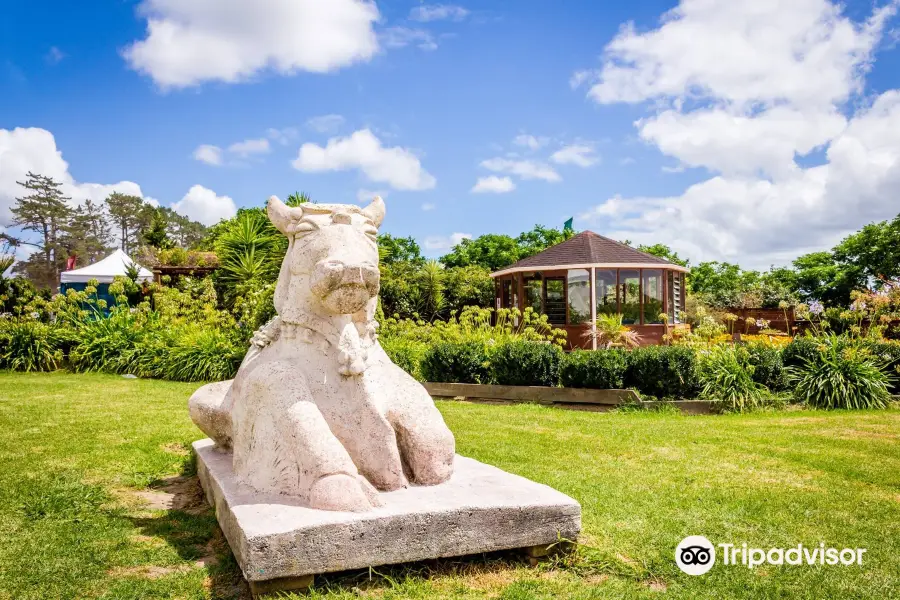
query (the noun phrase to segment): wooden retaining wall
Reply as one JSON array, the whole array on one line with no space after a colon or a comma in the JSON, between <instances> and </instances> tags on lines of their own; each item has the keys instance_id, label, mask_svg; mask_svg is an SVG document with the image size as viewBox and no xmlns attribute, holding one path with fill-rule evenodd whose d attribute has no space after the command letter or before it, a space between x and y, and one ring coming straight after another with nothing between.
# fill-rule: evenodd
<instances>
[{"instance_id":1,"label":"wooden retaining wall","mask_svg":"<svg viewBox=\"0 0 900 600\"><path fill-rule=\"evenodd\" d=\"M565 388L561 387L488 385L482 384L444 383L424 382L424 386L433 397L446 398L462 398L475 401L499 401L515 403L534 403L580 409L608 410L623 404L641 403L639 396L632 390L614 389ZM672 403L686 414L707 414L711 412L710 403L706 401L681 401ZM661 402L643 402L645 406L655 406L666 403Z\"/></svg>"}]
</instances>

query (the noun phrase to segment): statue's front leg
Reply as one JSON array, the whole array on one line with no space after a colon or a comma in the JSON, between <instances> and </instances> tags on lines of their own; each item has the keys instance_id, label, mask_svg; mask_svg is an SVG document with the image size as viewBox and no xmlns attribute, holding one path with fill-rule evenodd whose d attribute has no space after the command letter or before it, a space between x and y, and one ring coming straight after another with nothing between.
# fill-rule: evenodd
<instances>
[{"instance_id":1,"label":"statue's front leg","mask_svg":"<svg viewBox=\"0 0 900 600\"><path fill-rule=\"evenodd\" d=\"M377 492L359 473L348 452L332 433L326 421L316 405L307 401L297 401L290 407L280 425L281 434L296 460L301 479L309 482L308 496L310 507L325 510L360 512L369 510L378 504Z\"/></svg>"},{"instance_id":2,"label":"statue's front leg","mask_svg":"<svg viewBox=\"0 0 900 600\"><path fill-rule=\"evenodd\" d=\"M383 383L378 388L385 411L385 416L395 432L400 453L414 483L422 485L432 485L444 482L452 476L455 453L455 438L445 423L433 400L421 384L400 368L392 363L382 363L373 367L373 372Z\"/></svg>"},{"instance_id":3,"label":"statue's front leg","mask_svg":"<svg viewBox=\"0 0 900 600\"><path fill-rule=\"evenodd\" d=\"M253 369L241 391L245 401L237 404L234 424L239 430L235 442L235 462L248 471L248 478L274 490L306 498L312 508L339 511L366 511L379 504L376 490L362 477L347 451L333 433L313 398L304 376L289 364L279 362L263 363Z\"/></svg>"}]
</instances>

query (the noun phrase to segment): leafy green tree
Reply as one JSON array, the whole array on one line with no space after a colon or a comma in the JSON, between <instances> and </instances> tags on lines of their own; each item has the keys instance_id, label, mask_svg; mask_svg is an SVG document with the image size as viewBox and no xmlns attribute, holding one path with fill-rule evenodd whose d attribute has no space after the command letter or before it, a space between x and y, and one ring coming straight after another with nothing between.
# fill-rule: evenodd
<instances>
[{"instance_id":1,"label":"leafy green tree","mask_svg":"<svg viewBox=\"0 0 900 600\"><path fill-rule=\"evenodd\" d=\"M518 260L538 253L550 247L558 244L570 238L574 235L574 230L566 228L559 230L552 228L545 227L541 225L535 225L531 231L521 233L516 239L519 249Z\"/></svg>"},{"instance_id":2,"label":"leafy green tree","mask_svg":"<svg viewBox=\"0 0 900 600\"><path fill-rule=\"evenodd\" d=\"M495 287L494 281L490 276L490 270L484 267L476 265L471 265L464 267L453 267L444 269L444 291L447 301L447 311L457 313L467 306L478 306L484 308L492 307L494 303Z\"/></svg>"},{"instance_id":3,"label":"leafy green tree","mask_svg":"<svg viewBox=\"0 0 900 600\"><path fill-rule=\"evenodd\" d=\"M440 258L440 262L449 267L463 267L473 265L478 265L489 269L493 271L509 265L520 259L521 249L516 239L506 235L498 234L486 234L474 239L464 239L452 249L450 253Z\"/></svg>"},{"instance_id":4,"label":"leafy green tree","mask_svg":"<svg viewBox=\"0 0 900 600\"><path fill-rule=\"evenodd\" d=\"M849 235L834 248L833 252L836 262L844 266L848 272L845 277L859 276L871 280L877 289L883 281L900 277L900 214L895 219L866 225L859 232Z\"/></svg>"},{"instance_id":5,"label":"leafy green tree","mask_svg":"<svg viewBox=\"0 0 900 600\"><path fill-rule=\"evenodd\" d=\"M667 260L672 263L686 267L689 265L690 261L687 259L683 259L673 250L668 246L662 243L658 243L653 245L639 245L636 250Z\"/></svg>"},{"instance_id":6,"label":"leafy green tree","mask_svg":"<svg viewBox=\"0 0 900 600\"><path fill-rule=\"evenodd\" d=\"M796 289L804 299L816 299L829 306L848 306L850 302L850 294L853 290L864 287L866 277L862 270L854 266L840 263L832 252L822 251L811 253L798 257L793 263L796 275Z\"/></svg>"},{"instance_id":7,"label":"leafy green tree","mask_svg":"<svg viewBox=\"0 0 900 600\"><path fill-rule=\"evenodd\" d=\"M62 242L66 228L73 215L74 211L68 203L71 198L64 196L61 190L62 184L49 177L28 171L25 182L16 182L30 193L24 196L16 198L16 205L12 208L13 224L25 230L37 233L41 237L35 245L39 250L27 259L16 265L16 271L24 274L39 287L48 288L58 287L59 281L59 273L65 265L67 254Z\"/></svg>"},{"instance_id":8,"label":"leafy green tree","mask_svg":"<svg viewBox=\"0 0 900 600\"><path fill-rule=\"evenodd\" d=\"M386 233L378 235L378 243L382 264L391 264L399 262L408 262L420 264L425 262L419 244L411 237L400 238L391 236L393 235Z\"/></svg>"}]
</instances>

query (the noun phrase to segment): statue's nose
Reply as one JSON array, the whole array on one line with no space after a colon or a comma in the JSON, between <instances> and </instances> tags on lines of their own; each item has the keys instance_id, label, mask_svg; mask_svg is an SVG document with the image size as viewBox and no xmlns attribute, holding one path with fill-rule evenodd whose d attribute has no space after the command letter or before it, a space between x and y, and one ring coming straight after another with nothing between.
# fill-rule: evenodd
<instances>
[{"instance_id":1,"label":"statue's nose","mask_svg":"<svg viewBox=\"0 0 900 600\"><path fill-rule=\"evenodd\" d=\"M329 287L336 285L364 285L368 287L378 286L380 278L378 267L369 263L357 264L347 264L339 260L332 259L321 262L317 265L314 279Z\"/></svg>"},{"instance_id":2,"label":"statue's nose","mask_svg":"<svg viewBox=\"0 0 900 600\"><path fill-rule=\"evenodd\" d=\"M343 266L342 283L349 284L368 285L379 280L379 272L377 268L371 265L359 265L347 266Z\"/></svg>"}]
</instances>

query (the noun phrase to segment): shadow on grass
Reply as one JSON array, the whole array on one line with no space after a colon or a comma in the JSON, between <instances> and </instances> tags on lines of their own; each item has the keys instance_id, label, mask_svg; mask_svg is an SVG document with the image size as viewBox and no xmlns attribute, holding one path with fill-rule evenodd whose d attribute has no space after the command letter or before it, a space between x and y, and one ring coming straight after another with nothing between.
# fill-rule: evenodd
<instances>
[{"instance_id":1,"label":"shadow on grass","mask_svg":"<svg viewBox=\"0 0 900 600\"><path fill-rule=\"evenodd\" d=\"M152 480L147 491L138 492L150 504L149 508L163 509L167 511L150 517L129 517L133 525L142 535L164 539L169 546L184 560L207 569L213 599L242 600L250 598L249 588L219 527L214 512L207 502L196 474L196 467L193 460L186 460L179 476Z\"/></svg>"}]
</instances>

